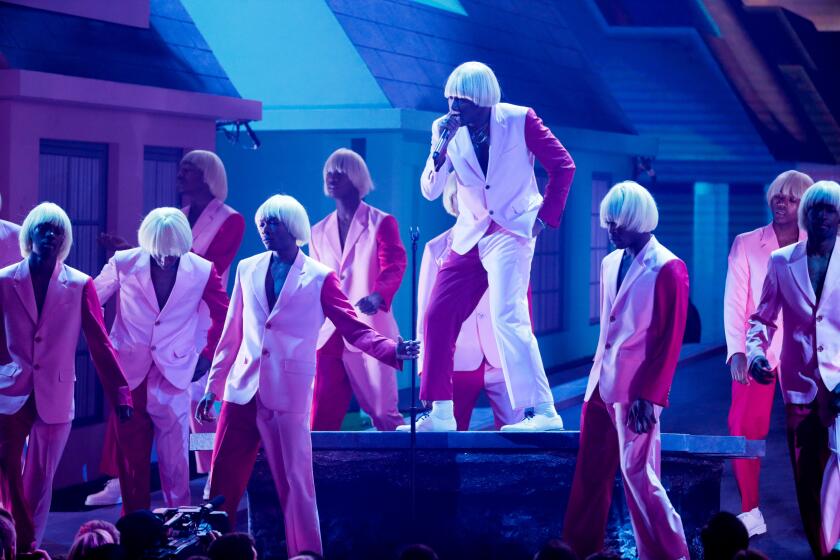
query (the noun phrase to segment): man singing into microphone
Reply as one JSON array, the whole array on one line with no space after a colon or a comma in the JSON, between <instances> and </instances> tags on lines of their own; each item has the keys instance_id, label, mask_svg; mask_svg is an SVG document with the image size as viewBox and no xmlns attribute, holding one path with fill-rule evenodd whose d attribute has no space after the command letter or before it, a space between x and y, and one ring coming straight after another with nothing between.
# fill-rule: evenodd
<instances>
[{"instance_id":1,"label":"man singing into microphone","mask_svg":"<svg viewBox=\"0 0 840 560\"><path fill-rule=\"evenodd\" d=\"M424 330L425 349L420 399L432 402L432 411L418 421L417 431L451 431L457 429L453 411L453 351L462 324L473 311L485 292L489 290L490 312L512 409L526 408L524 420L501 428L507 431L562 430L562 420L556 412L535 336L532 332L527 297L527 290L536 237L547 226L558 227L576 167L566 150L531 108L500 103L500 86L492 70L480 62L467 62L456 68L448 78L444 93L451 111L434 122L432 129L432 151L421 178L421 193L431 201L440 196L451 172L456 176L460 213L452 232L452 249L437 275L428 306ZM543 199L538 189L533 169L535 156L550 175Z\"/></svg>"}]
</instances>

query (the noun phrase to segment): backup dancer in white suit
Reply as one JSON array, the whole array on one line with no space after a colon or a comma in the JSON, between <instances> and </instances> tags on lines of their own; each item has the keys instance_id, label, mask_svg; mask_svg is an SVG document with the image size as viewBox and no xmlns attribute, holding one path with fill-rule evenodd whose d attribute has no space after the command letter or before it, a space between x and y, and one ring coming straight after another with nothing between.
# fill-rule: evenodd
<instances>
[{"instance_id":1,"label":"backup dancer in white suit","mask_svg":"<svg viewBox=\"0 0 840 560\"><path fill-rule=\"evenodd\" d=\"M776 330L776 321L780 313L785 318L778 374L785 394L788 440L801 517L813 554L820 559L840 540L840 458L838 446L840 411L840 244L836 241L840 222L840 185L831 181L820 181L811 186L802 197L799 208L799 225L807 233L808 239L772 252L759 304L751 318L746 343L747 354L752 378L763 385L772 383L776 374L767 356Z\"/></svg>"},{"instance_id":2,"label":"backup dancer in white suit","mask_svg":"<svg viewBox=\"0 0 840 560\"><path fill-rule=\"evenodd\" d=\"M140 248L119 251L110 259L94 282L101 302L106 302L115 294L119 294L116 317L110 336L130 386L135 404L135 415L123 428L132 438L132 446L119 445L118 463L125 512L150 508L149 469L152 439L157 443L162 491L167 507L190 504L188 445L190 409L190 384L196 370L208 368L223 327L228 299L212 263L190 252L193 241L188 221L180 210L173 208L158 208L149 213L141 224L138 235ZM202 355L197 352L195 342L199 325L199 306L206 304L212 321Z\"/></svg>"}]
</instances>

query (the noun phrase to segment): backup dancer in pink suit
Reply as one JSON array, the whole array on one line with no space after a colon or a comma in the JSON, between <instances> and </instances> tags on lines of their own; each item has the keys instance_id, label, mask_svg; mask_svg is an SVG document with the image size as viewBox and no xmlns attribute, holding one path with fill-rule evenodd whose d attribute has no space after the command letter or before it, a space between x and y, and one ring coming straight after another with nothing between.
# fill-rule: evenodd
<instances>
[{"instance_id":1,"label":"backup dancer in pink suit","mask_svg":"<svg viewBox=\"0 0 840 560\"><path fill-rule=\"evenodd\" d=\"M0 364L0 412L0 505L12 512L17 530L18 550L24 552L37 547L43 537L50 508L53 479L69 435L74 414L74 397L76 350L80 332L84 332L90 354L107 396L121 420L126 420L132 415L132 401L129 387L104 326L100 305L93 282L90 277L64 264L72 243L71 223L65 212L54 203L42 203L31 211L22 225L19 248L24 260L0 270ZM22 453L28 435L29 441L25 458Z\"/></svg>"},{"instance_id":2,"label":"backup dancer in pink suit","mask_svg":"<svg viewBox=\"0 0 840 560\"><path fill-rule=\"evenodd\" d=\"M840 407L840 246L837 242L838 226L840 222L840 185L831 181L819 181L802 195L798 212L800 228L807 232L808 238L772 252L758 307L751 318L746 344L751 376L760 384L772 384L777 372L768 358L780 313L785 317L778 372L786 405L788 441L801 517L812 552L818 559L829 552L840 537L840 463L838 452L838 427Z\"/></svg>"},{"instance_id":3,"label":"backup dancer in pink suit","mask_svg":"<svg viewBox=\"0 0 840 560\"><path fill-rule=\"evenodd\" d=\"M335 200L337 210L313 226L310 247L310 257L337 272L344 294L361 312L360 319L381 334L393 338L399 336L391 305L406 268L406 253L401 241L396 218L361 201L374 187L364 159L351 150L338 149L328 158L323 169L325 194ZM363 352L341 337L329 318L322 328L319 337L312 417L312 430L339 430L351 398L355 394L361 408L371 417L374 427L381 431L391 431L404 423L398 409L397 381L394 370Z\"/></svg>"},{"instance_id":4,"label":"backup dancer in pink suit","mask_svg":"<svg viewBox=\"0 0 840 560\"><path fill-rule=\"evenodd\" d=\"M225 496L224 508L232 520L253 468L260 443L264 446L283 512L288 553L290 557L304 550L322 552L312 464L312 447L309 424L315 374L317 338L324 322L328 317L346 340L395 369L401 368L401 359L414 359L419 351L415 341L396 341L382 336L357 318L352 305L342 291L338 276L327 267L306 256L297 246L309 241L310 229L306 211L293 197L276 195L267 200L257 211L255 220L267 252L240 261L237 268L234 289L222 336L216 351L205 394L196 411L197 420L202 421L212 417L214 404L220 395L223 401L213 453L210 496Z\"/></svg>"},{"instance_id":5,"label":"backup dancer in pink suit","mask_svg":"<svg viewBox=\"0 0 840 560\"><path fill-rule=\"evenodd\" d=\"M420 398L432 404L431 412L418 420L418 431L445 431L457 429L453 413L453 351L463 323L475 309L484 294L488 292L492 324L512 408L534 408L521 422L501 428L515 431L562 430L562 420L556 412L537 343L531 327L527 295L536 237L546 225L558 227L574 173L574 163L566 150L531 109L500 102L500 86L491 69L479 62L467 62L454 69L444 89L451 111L433 123L431 146L436 147L442 134L448 135L437 158L431 153L421 177L421 193L431 201L440 196L451 173L458 184L459 217L452 231L452 249L441 268L430 297L424 334L425 348ZM543 199L539 192L533 169L535 156L550 175Z\"/></svg>"},{"instance_id":6,"label":"backup dancer in pink suit","mask_svg":"<svg viewBox=\"0 0 840 560\"><path fill-rule=\"evenodd\" d=\"M768 434L775 387L775 378L767 385L750 381L747 365L745 340L749 319L757 307L771 252L804 239L806 233L799 228L797 213L799 202L806 189L814 183L807 175L791 170L781 174L773 181L767 193L767 201L773 216L771 224L735 237L730 253L724 299L724 322L727 345L727 356L732 378L732 400L729 415L729 428L732 435L745 437L752 440L764 440ZM747 528L750 536L766 533L766 525L759 507L759 489L760 459L735 459L732 464L741 498L742 513L738 516ZM777 369L782 337L777 335L766 355L772 367ZM780 317L776 327L782 328Z\"/></svg>"},{"instance_id":7,"label":"backup dancer in pink suit","mask_svg":"<svg viewBox=\"0 0 840 560\"><path fill-rule=\"evenodd\" d=\"M454 416L459 431L468 431L473 410L482 390L486 391L493 413L496 429L517 422L524 411L512 409L501 368L501 362L493 331L489 305L489 295L485 292L473 313L464 321L456 342L454 356L453 391ZM452 228L426 243L419 271L417 333L424 333L425 315L431 291L437 275L451 248ZM445 210L454 217L458 216L456 184L452 176L444 189L443 197Z\"/></svg>"},{"instance_id":8,"label":"backup dancer in pink suit","mask_svg":"<svg viewBox=\"0 0 840 560\"><path fill-rule=\"evenodd\" d=\"M141 247L115 253L94 282L101 301L105 304L114 294L119 294L116 318L111 331L111 338L132 391L135 413L122 429L132 442L131 446L121 445L119 469L125 512L150 508L150 468L152 440L157 444L162 492L167 507L175 507L190 504L188 446L191 411L189 386L197 370L206 371L212 359L226 315L228 299L212 263L190 252L193 241L189 223L181 211L174 208L160 208L148 213L137 232ZM194 347L199 325L199 308L203 304L208 307L213 322L207 336L207 343L200 356Z\"/></svg>"},{"instance_id":9,"label":"backup dancer in pink suit","mask_svg":"<svg viewBox=\"0 0 840 560\"><path fill-rule=\"evenodd\" d=\"M195 150L186 154L180 163L176 180L180 194L190 203L182 209L189 221L193 239L192 252L210 261L221 278L222 286L226 289L229 270L243 239L245 224L244 218L224 202L227 197L228 189L226 173L223 163L216 154L203 150ZM114 425L112 421L106 430L100 471L116 478L118 470ZM113 478L106 483L104 490L86 497L86 505L106 505L120 503L121 497L119 479ZM205 379L210 363L200 355L190 391L193 410L204 393ZM207 345L207 334L211 324L210 314L207 305L202 303L200 307L199 325L196 340L196 350L201 353ZM199 473L209 473L211 453L207 451L195 451L196 468ZM209 422L199 423L189 414L192 433L215 433L215 423ZM114 250L132 248L125 240L115 236L105 235L104 242L109 249ZM209 488L209 479L205 489L205 498Z\"/></svg>"},{"instance_id":10,"label":"backup dancer in pink suit","mask_svg":"<svg viewBox=\"0 0 840 560\"><path fill-rule=\"evenodd\" d=\"M600 205L601 225L609 230L610 240L618 248L603 259L601 269L600 335L582 409L580 443L573 483L564 523L564 538L581 558L602 549L616 469L620 468L639 558L643 560L661 560L688 559L689 554L680 517L671 504L660 480L660 412L666 406L684 334L688 301L689 281L685 264L657 241L651 233L658 224L658 210L651 194L635 182L628 181L614 185Z\"/></svg>"}]
</instances>

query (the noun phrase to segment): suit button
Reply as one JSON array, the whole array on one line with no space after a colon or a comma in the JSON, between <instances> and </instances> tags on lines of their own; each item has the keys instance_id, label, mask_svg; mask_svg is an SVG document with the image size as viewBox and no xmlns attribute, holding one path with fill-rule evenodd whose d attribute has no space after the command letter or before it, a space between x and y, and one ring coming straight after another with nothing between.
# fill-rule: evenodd
<instances>
[{"instance_id":1,"label":"suit button","mask_svg":"<svg viewBox=\"0 0 840 560\"><path fill-rule=\"evenodd\" d=\"M485 189L489 190L490 189L490 185L486 185L485 188Z\"/></svg>"},{"instance_id":2,"label":"suit button","mask_svg":"<svg viewBox=\"0 0 840 560\"><path fill-rule=\"evenodd\" d=\"M156 351L156 345L152 345L150 348L150 350L154 351L155 349Z\"/></svg>"},{"instance_id":3,"label":"suit button","mask_svg":"<svg viewBox=\"0 0 840 560\"><path fill-rule=\"evenodd\" d=\"M820 315L816 317L816 319L819 323L820 322L823 320L823 316L821 315Z\"/></svg>"},{"instance_id":4,"label":"suit button","mask_svg":"<svg viewBox=\"0 0 840 560\"><path fill-rule=\"evenodd\" d=\"M269 322L270 323L266 323L265 328L267 329L271 329L271 323Z\"/></svg>"},{"instance_id":5,"label":"suit button","mask_svg":"<svg viewBox=\"0 0 840 560\"><path fill-rule=\"evenodd\" d=\"M490 215L493 215L494 213L493 209L492 211L491 209L489 212Z\"/></svg>"},{"instance_id":6,"label":"suit button","mask_svg":"<svg viewBox=\"0 0 840 560\"><path fill-rule=\"evenodd\" d=\"M819 345L817 348L818 353L819 352L822 352L824 349L823 345Z\"/></svg>"},{"instance_id":7,"label":"suit button","mask_svg":"<svg viewBox=\"0 0 840 560\"><path fill-rule=\"evenodd\" d=\"M264 356L269 356L269 351L267 349L263 349L262 354Z\"/></svg>"},{"instance_id":8,"label":"suit button","mask_svg":"<svg viewBox=\"0 0 840 560\"><path fill-rule=\"evenodd\" d=\"M154 325L157 326L158 326L162 323L159 320L157 321L155 321Z\"/></svg>"},{"instance_id":9,"label":"suit button","mask_svg":"<svg viewBox=\"0 0 840 560\"><path fill-rule=\"evenodd\" d=\"M612 346L611 343L606 343L605 345L605 349L610 350Z\"/></svg>"},{"instance_id":10,"label":"suit button","mask_svg":"<svg viewBox=\"0 0 840 560\"><path fill-rule=\"evenodd\" d=\"M35 340L36 343L38 343L42 341L42 338L40 336L36 336L34 340Z\"/></svg>"},{"instance_id":11,"label":"suit button","mask_svg":"<svg viewBox=\"0 0 840 560\"><path fill-rule=\"evenodd\" d=\"M616 317L614 316L612 316L609 318L610 322L614 322L616 321Z\"/></svg>"}]
</instances>

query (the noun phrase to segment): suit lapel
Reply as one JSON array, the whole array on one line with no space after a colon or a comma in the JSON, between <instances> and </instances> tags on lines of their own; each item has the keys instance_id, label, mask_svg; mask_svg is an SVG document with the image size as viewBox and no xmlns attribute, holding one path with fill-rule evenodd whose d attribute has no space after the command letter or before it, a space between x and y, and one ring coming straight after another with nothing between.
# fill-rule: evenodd
<instances>
[{"instance_id":1,"label":"suit lapel","mask_svg":"<svg viewBox=\"0 0 840 560\"><path fill-rule=\"evenodd\" d=\"M482 182L485 182L485 176L479 163L470 139L467 127L462 125L457 131L455 137L450 145L454 144L457 152L463 161L464 160Z\"/></svg>"},{"instance_id":2,"label":"suit lapel","mask_svg":"<svg viewBox=\"0 0 840 560\"><path fill-rule=\"evenodd\" d=\"M323 228L320 228L321 243L317 245L324 248L325 254L320 256L328 266L332 266L332 263L336 263L336 268L340 265L342 258L342 253L337 215L337 210L328 215L327 220Z\"/></svg>"},{"instance_id":3,"label":"suit lapel","mask_svg":"<svg viewBox=\"0 0 840 560\"><path fill-rule=\"evenodd\" d=\"M178 268L174 285L167 301L164 306L160 311L160 315L163 315L167 309L171 308L170 302L177 299L184 291L188 286L191 275L194 269L193 263L189 260L188 253L180 257Z\"/></svg>"},{"instance_id":4,"label":"suit lapel","mask_svg":"<svg viewBox=\"0 0 840 560\"><path fill-rule=\"evenodd\" d=\"M268 303L265 290L266 276L269 267L271 255L271 251L266 251L255 261L251 276L251 281L255 296L267 317L271 311L268 307Z\"/></svg>"},{"instance_id":5,"label":"suit lapel","mask_svg":"<svg viewBox=\"0 0 840 560\"><path fill-rule=\"evenodd\" d=\"M602 280L605 284L604 289L605 300L610 304L610 308L612 308L616 297L617 287L617 275L621 260L622 253L613 253L605 260L603 272L604 276Z\"/></svg>"},{"instance_id":6,"label":"suit lapel","mask_svg":"<svg viewBox=\"0 0 840 560\"><path fill-rule=\"evenodd\" d=\"M813 290L808 272L807 262L806 247L805 243L800 243L794 249L788 266L791 273L797 286L805 297L809 304L813 307L815 306L816 296ZM826 283L829 277L827 273Z\"/></svg>"},{"instance_id":7,"label":"suit lapel","mask_svg":"<svg viewBox=\"0 0 840 560\"><path fill-rule=\"evenodd\" d=\"M299 288L301 280L304 271L305 256L303 252L299 250L296 258L289 271L280 293L277 298L274 308L269 315L273 315L279 311L288 301Z\"/></svg>"},{"instance_id":8,"label":"suit lapel","mask_svg":"<svg viewBox=\"0 0 840 560\"><path fill-rule=\"evenodd\" d=\"M617 307L624 300L632 285L639 277L648 266L648 261L655 250L657 242L653 235L640 253L634 258L628 271L618 290L613 307ZM616 272L613 282L617 282L617 269Z\"/></svg>"},{"instance_id":9,"label":"suit lapel","mask_svg":"<svg viewBox=\"0 0 840 560\"><path fill-rule=\"evenodd\" d=\"M837 239L834 246L827 270L819 305L823 302L829 300L840 282L840 254L840 239Z\"/></svg>"},{"instance_id":10,"label":"suit lapel","mask_svg":"<svg viewBox=\"0 0 840 560\"><path fill-rule=\"evenodd\" d=\"M24 259L18 264L18 268L16 272L14 285L15 291L34 324L38 323L38 315L37 306L34 295L34 290L28 264L28 259Z\"/></svg>"},{"instance_id":11,"label":"suit lapel","mask_svg":"<svg viewBox=\"0 0 840 560\"><path fill-rule=\"evenodd\" d=\"M159 314L160 310L154 288L152 284L150 272L150 264L151 258L149 254L144 251L139 256L132 271L140 286L144 296L151 307Z\"/></svg>"},{"instance_id":12,"label":"suit lapel","mask_svg":"<svg viewBox=\"0 0 840 560\"><path fill-rule=\"evenodd\" d=\"M67 280L65 268L62 262L57 262L49 283L42 310L37 323L39 327L47 315L54 317L52 313L60 304L65 292Z\"/></svg>"},{"instance_id":13,"label":"suit lapel","mask_svg":"<svg viewBox=\"0 0 840 560\"><path fill-rule=\"evenodd\" d=\"M343 252L341 253L340 266L342 269L346 259L351 253L354 246L365 229L367 230L369 214L369 207L365 202L360 202L352 220L346 237Z\"/></svg>"},{"instance_id":14,"label":"suit lapel","mask_svg":"<svg viewBox=\"0 0 840 560\"><path fill-rule=\"evenodd\" d=\"M494 163L505 141L507 133L507 124L497 112L497 105L491 109L490 126L490 143L488 161L488 169L487 176L492 177L492 172L495 167Z\"/></svg>"}]
</instances>

